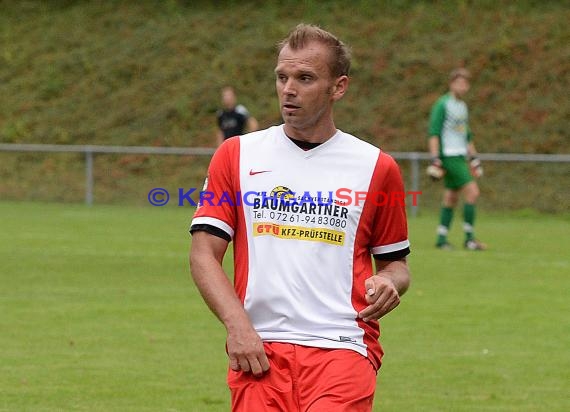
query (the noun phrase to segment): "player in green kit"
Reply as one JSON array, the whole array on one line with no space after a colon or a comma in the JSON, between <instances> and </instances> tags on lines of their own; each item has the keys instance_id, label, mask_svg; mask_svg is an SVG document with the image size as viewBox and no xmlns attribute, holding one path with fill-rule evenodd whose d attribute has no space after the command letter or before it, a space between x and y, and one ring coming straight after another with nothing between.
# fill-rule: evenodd
<instances>
[{"instance_id":1,"label":"player in green kit","mask_svg":"<svg viewBox=\"0 0 570 412\"><path fill-rule=\"evenodd\" d=\"M444 179L445 188L439 222L436 247L443 249L451 249L447 237L453 216L454 209L458 202L460 194L464 196L464 226L465 238L464 247L469 250L483 250L487 247L474 237L474 228L476 202L479 195L479 189L474 177L482 176L483 170L474 145L468 123L468 112L467 105L461 98L470 88L470 72L462 67L451 72L449 84L449 92L438 99L433 106L430 114L428 147L432 158L431 163L427 169L428 175L434 180Z\"/></svg>"}]
</instances>

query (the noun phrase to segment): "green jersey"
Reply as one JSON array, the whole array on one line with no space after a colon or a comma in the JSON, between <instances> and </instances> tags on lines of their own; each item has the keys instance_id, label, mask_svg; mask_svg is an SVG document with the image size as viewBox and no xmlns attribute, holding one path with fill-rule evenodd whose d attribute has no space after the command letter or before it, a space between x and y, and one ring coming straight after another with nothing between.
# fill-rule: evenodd
<instances>
[{"instance_id":1,"label":"green jersey","mask_svg":"<svg viewBox=\"0 0 570 412\"><path fill-rule=\"evenodd\" d=\"M431 112L429 126L429 136L439 136L440 157L459 156L467 156L467 146L471 139L471 134L468 124L468 110L465 102L456 98L450 92L440 97L433 106Z\"/></svg>"}]
</instances>

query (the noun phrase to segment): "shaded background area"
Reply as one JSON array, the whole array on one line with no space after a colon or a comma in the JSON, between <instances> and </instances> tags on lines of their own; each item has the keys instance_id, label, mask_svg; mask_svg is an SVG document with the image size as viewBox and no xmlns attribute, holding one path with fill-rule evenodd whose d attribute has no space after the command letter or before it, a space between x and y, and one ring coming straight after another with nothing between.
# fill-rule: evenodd
<instances>
[{"instance_id":1,"label":"shaded background area","mask_svg":"<svg viewBox=\"0 0 570 412\"><path fill-rule=\"evenodd\" d=\"M570 87L570 11L563 2L443 1L433 4L424 2L262 1L228 2L148 1L0 1L0 143L95 144L169 146L213 146L220 87L229 83L237 87L239 98L264 127L280 122L274 88L275 45L297 22L312 22L332 31L352 46L354 58L350 90L336 110L337 126L389 151L425 151L427 119L432 102L447 89L447 73L458 65L466 65L474 74L472 89L467 97L477 145L480 152L570 153L570 104L566 94ZM96 202L140 202L138 193L155 186L200 187L207 159L121 155L96 157ZM0 153L0 198L16 200L81 201L83 176L80 155L61 155ZM559 188L570 187L570 165L541 165L485 164L488 174L482 183L482 208L533 208L549 212L562 210L570 201L570 195Z\"/></svg>"}]
</instances>

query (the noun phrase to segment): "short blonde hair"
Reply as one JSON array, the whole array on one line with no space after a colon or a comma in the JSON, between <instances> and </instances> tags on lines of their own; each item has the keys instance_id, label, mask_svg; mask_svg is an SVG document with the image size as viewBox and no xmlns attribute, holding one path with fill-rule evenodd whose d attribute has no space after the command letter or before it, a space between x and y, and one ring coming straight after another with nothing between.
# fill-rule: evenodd
<instances>
[{"instance_id":1,"label":"short blonde hair","mask_svg":"<svg viewBox=\"0 0 570 412\"><path fill-rule=\"evenodd\" d=\"M285 39L278 43L277 47L279 53L285 46L289 46L293 50L298 50L304 48L309 42L314 41L321 43L328 47L331 52L332 60L329 64L329 68L332 75L336 77L349 74L351 62L351 57L350 48L335 36L317 26L309 24L299 24L291 31Z\"/></svg>"},{"instance_id":2,"label":"short blonde hair","mask_svg":"<svg viewBox=\"0 0 570 412\"><path fill-rule=\"evenodd\" d=\"M471 76L471 74L469 70L465 68L462 67L452 70L449 76L449 81L451 82L461 77L467 80L470 80Z\"/></svg>"}]
</instances>

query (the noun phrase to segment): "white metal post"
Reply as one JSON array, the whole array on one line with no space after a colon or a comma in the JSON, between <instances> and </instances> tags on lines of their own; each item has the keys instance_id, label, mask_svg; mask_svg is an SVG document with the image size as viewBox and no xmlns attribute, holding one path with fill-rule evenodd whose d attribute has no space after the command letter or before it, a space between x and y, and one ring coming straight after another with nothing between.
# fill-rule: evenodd
<instances>
[{"instance_id":1,"label":"white metal post","mask_svg":"<svg viewBox=\"0 0 570 412\"><path fill-rule=\"evenodd\" d=\"M85 151L86 161L86 182L85 197L85 201L86 205L91 206L93 202L93 153L90 149Z\"/></svg>"}]
</instances>

